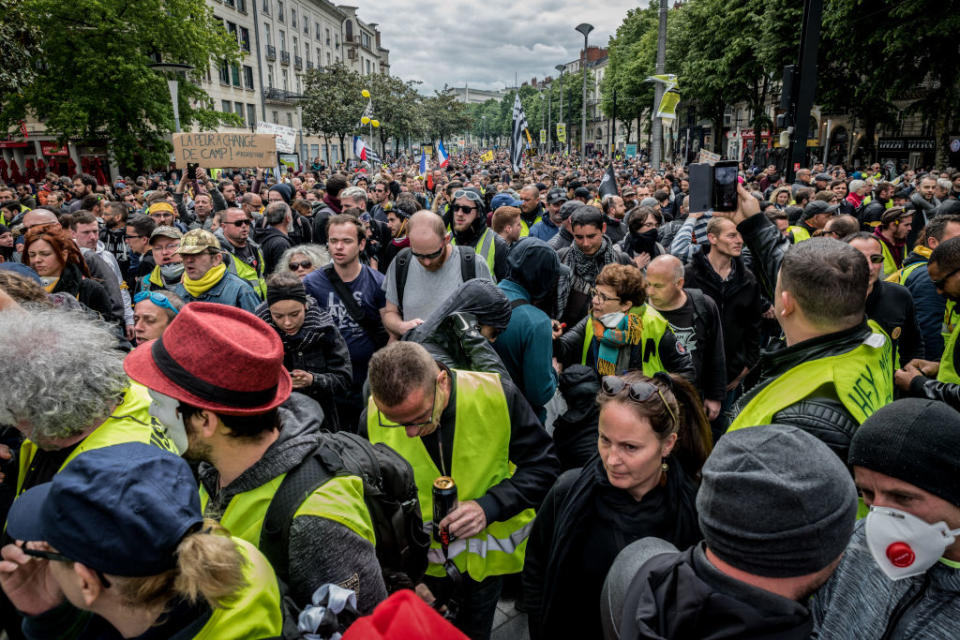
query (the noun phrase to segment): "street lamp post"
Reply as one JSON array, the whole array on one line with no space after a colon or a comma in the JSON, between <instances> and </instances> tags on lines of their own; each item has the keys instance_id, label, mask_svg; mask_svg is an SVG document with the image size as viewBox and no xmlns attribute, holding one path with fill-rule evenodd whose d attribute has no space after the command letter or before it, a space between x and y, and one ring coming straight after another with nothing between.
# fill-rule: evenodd
<instances>
[{"instance_id":1,"label":"street lamp post","mask_svg":"<svg viewBox=\"0 0 960 640\"><path fill-rule=\"evenodd\" d=\"M574 29L583 35L584 39L583 59L582 102L581 141L581 162L583 162L586 156L586 107L587 85L587 67L588 37L589 33L594 29L593 25L586 23L581 23Z\"/></svg>"},{"instance_id":2,"label":"street lamp post","mask_svg":"<svg viewBox=\"0 0 960 640\"><path fill-rule=\"evenodd\" d=\"M559 74L560 92L559 116L558 121L558 125L564 122L563 117L563 95L564 91L563 86L563 73L566 65L560 64L555 67ZM561 142L558 140L561 152L565 146L565 141ZM565 132L565 138L566 136L566 130Z\"/></svg>"},{"instance_id":3,"label":"street lamp post","mask_svg":"<svg viewBox=\"0 0 960 640\"><path fill-rule=\"evenodd\" d=\"M174 63L156 63L148 65L149 68L163 74L172 73L173 77L167 77L168 88L170 92L172 103L175 129L175 132L181 132L178 101L178 78L181 73L184 74L194 69L193 65Z\"/></svg>"},{"instance_id":4,"label":"street lamp post","mask_svg":"<svg viewBox=\"0 0 960 640\"><path fill-rule=\"evenodd\" d=\"M482 115L481 118L482 124L481 147L486 147L486 136L485 129L486 115Z\"/></svg>"}]
</instances>

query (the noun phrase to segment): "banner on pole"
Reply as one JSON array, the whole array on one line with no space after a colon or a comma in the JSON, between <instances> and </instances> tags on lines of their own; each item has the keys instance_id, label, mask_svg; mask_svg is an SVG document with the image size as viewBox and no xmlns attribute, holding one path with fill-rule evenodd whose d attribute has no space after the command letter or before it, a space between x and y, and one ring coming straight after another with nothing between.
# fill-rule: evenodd
<instances>
[{"instance_id":1,"label":"banner on pole","mask_svg":"<svg viewBox=\"0 0 960 640\"><path fill-rule=\"evenodd\" d=\"M556 124L556 132L557 140L562 143L566 143L566 129L565 124L561 123Z\"/></svg>"},{"instance_id":2,"label":"banner on pole","mask_svg":"<svg viewBox=\"0 0 960 640\"><path fill-rule=\"evenodd\" d=\"M276 136L276 148L279 153L292 153L295 151L296 135L297 131L293 128L267 122L259 122L257 126L256 133L261 134L272 134Z\"/></svg>"}]
</instances>

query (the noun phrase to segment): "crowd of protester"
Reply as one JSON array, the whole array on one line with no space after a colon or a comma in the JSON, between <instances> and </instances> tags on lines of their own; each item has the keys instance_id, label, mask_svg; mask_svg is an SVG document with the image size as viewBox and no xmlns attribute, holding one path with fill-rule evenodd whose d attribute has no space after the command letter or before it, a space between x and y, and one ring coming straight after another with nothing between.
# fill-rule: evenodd
<instances>
[{"instance_id":1,"label":"crowd of protester","mask_svg":"<svg viewBox=\"0 0 960 640\"><path fill-rule=\"evenodd\" d=\"M0 513L0 629L13 639L174 638L489 638L501 598L527 613L530 638L824 638L960 638L960 352L960 171L812 165L789 182L777 167L741 166L735 211L690 211L690 178L684 166L651 167L642 159L539 155L514 172L503 152L490 161L466 152L422 175L410 158L328 167L318 159L297 173L220 169L147 173L101 185L89 175L46 177L0 188Z\"/></svg>"}]
</instances>

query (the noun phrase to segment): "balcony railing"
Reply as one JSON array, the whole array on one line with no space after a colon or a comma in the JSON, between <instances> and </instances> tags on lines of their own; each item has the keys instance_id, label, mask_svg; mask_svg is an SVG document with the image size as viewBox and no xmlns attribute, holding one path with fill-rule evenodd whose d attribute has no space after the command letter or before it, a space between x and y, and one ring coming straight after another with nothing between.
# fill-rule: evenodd
<instances>
[{"instance_id":1,"label":"balcony railing","mask_svg":"<svg viewBox=\"0 0 960 640\"><path fill-rule=\"evenodd\" d=\"M296 70L302 70L303 66L303 61L302 57L298 56L294 56L294 66Z\"/></svg>"},{"instance_id":2,"label":"balcony railing","mask_svg":"<svg viewBox=\"0 0 960 640\"><path fill-rule=\"evenodd\" d=\"M294 104L303 99L302 95L297 93L281 89L273 88L264 90L263 94L264 102L278 104L289 105Z\"/></svg>"},{"instance_id":3,"label":"balcony railing","mask_svg":"<svg viewBox=\"0 0 960 640\"><path fill-rule=\"evenodd\" d=\"M269 61L276 61L276 50L275 46L271 45L266 45L266 59Z\"/></svg>"},{"instance_id":4,"label":"balcony railing","mask_svg":"<svg viewBox=\"0 0 960 640\"><path fill-rule=\"evenodd\" d=\"M280 52L281 58L281 64L288 65L289 65L290 61L290 55L289 51L282 51Z\"/></svg>"}]
</instances>

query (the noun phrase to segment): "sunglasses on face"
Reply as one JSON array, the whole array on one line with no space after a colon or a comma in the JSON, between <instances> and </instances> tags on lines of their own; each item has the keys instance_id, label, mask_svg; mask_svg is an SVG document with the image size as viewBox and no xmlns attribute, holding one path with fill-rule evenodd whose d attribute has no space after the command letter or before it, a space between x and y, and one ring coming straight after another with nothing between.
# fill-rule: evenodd
<instances>
[{"instance_id":1,"label":"sunglasses on face","mask_svg":"<svg viewBox=\"0 0 960 640\"><path fill-rule=\"evenodd\" d=\"M631 401L642 404L649 401L656 393L676 426L678 423L678 416L666 400L659 386L647 381L638 381L629 384L628 396ZM617 376L604 376L601 382L601 391L608 396L617 396L629 383Z\"/></svg>"},{"instance_id":2,"label":"sunglasses on face","mask_svg":"<svg viewBox=\"0 0 960 640\"><path fill-rule=\"evenodd\" d=\"M451 206L451 210L455 213L458 212L469 213L477 210L477 207L473 207L464 205L455 204Z\"/></svg>"},{"instance_id":3,"label":"sunglasses on face","mask_svg":"<svg viewBox=\"0 0 960 640\"><path fill-rule=\"evenodd\" d=\"M426 254L421 254L411 251L412 255L419 260L431 260L439 257L443 253L445 246L442 245L440 249L439 249L434 252Z\"/></svg>"},{"instance_id":4,"label":"sunglasses on face","mask_svg":"<svg viewBox=\"0 0 960 640\"><path fill-rule=\"evenodd\" d=\"M944 288L946 282L954 275L960 271L960 267L952 271L948 274L942 278L937 280L933 280L933 283L936 289L941 290Z\"/></svg>"},{"instance_id":5,"label":"sunglasses on face","mask_svg":"<svg viewBox=\"0 0 960 640\"><path fill-rule=\"evenodd\" d=\"M301 268L308 269L312 268L312 262L308 260L304 261L298 262L290 262L288 266L291 271L295 271Z\"/></svg>"},{"instance_id":6,"label":"sunglasses on face","mask_svg":"<svg viewBox=\"0 0 960 640\"><path fill-rule=\"evenodd\" d=\"M75 561L59 553L28 548L22 545L21 549L26 555L51 561L70 563ZM96 569L96 574L105 588L110 588L111 584L104 574L100 571Z\"/></svg>"},{"instance_id":7,"label":"sunglasses on face","mask_svg":"<svg viewBox=\"0 0 960 640\"><path fill-rule=\"evenodd\" d=\"M147 236L137 235L125 235L125 239L130 240L136 239L139 238L144 238Z\"/></svg>"},{"instance_id":8,"label":"sunglasses on face","mask_svg":"<svg viewBox=\"0 0 960 640\"><path fill-rule=\"evenodd\" d=\"M869 261L874 264L879 264L883 263L884 259L883 254L873 254L869 256Z\"/></svg>"},{"instance_id":9,"label":"sunglasses on face","mask_svg":"<svg viewBox=\"0 0 960 640\"><path fill-rule=\"evenodd\" d=\"M249 226L253 223L247 219L242 219L244 220L239 220L231 222L224 222L223 225L232 225L239 228L245 226Z\"/></svg>"}]
</instances>

